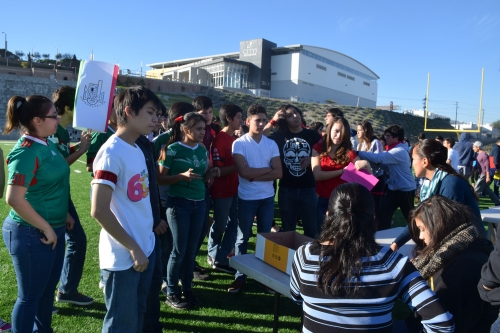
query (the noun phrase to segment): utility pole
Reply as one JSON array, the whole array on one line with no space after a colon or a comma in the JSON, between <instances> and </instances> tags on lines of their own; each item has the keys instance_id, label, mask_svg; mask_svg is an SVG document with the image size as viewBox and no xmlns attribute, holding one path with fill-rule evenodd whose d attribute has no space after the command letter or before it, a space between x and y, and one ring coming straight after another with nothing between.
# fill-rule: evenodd
<instances>
[{"instance_id":1,"label":"utility pole","mask_svg":"<svg viewBox=\"0 0 500 333\"><path fill-rule=\"evenodd\" d=\"M478 125L480 130L479 133L479 138L481 141L482 135L482 125L484 122L484 118L485 110L483 109L481 109L482 113L481 121Z\"/></svg>"},{"instance_id":2,"label":"utility pole","mask_svg":"<svg viewBox=\"0 0 500 333\"><path fill-rule=\"evenodd\" d=\"M4 55L6 59L6 65L8 68L8 64L7 49L7 34L5 32L1 32L5 35L4 38Z\"/></svg>"},{"instance_id":3,"label":"utility pole","mask_svg":"<svg viewBox=\"0 0 500 333\"><path fill-rule=\"evenodd\" d=\"M455 124L455 128L458 129L457 124L457 116L458 106L458 102L456 102L456 113Z\"/></svg>"}]
</instances>

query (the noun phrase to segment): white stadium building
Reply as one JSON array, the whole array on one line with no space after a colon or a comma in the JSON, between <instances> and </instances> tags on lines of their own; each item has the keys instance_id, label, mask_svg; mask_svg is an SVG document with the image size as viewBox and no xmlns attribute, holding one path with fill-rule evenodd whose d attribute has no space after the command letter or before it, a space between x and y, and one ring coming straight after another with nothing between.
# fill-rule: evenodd
<instances>
[{"instance_id":1,"label":"white stadium building","mask_svg":"<svg viewBox=\"0 0 500 333\"><path fill-rule=\"evenodd\" d=\"M379 77L369 68L353 58L332 50L313 46L301 45L294 45L279 47L274 43L264 39L240 41L240 50L237 52L148 64L152 69L145 74L149 77L198 84L248 93L259 96L277 98L291 101L324 103L328 101L334 101L339 104L375 108L377 99L377 81Z\"/></svg>"}]
</instances>

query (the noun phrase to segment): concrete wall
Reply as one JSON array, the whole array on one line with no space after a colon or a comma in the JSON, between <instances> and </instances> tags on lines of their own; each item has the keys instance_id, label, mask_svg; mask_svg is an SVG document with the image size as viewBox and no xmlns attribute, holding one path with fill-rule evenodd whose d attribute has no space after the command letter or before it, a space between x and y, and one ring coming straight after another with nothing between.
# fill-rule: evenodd
<instances>
[{"instance_id":1,"label":"concrete wall","mask_svg":"<svg viewBox=\"0 0 500 333\"><path fill-rule=\"evenodd\" d=\"M61 86L65 85L76 86L76 81L71 81L57 80L35 77L4 74L0 74L0 129L3 131L6 119L6 112L8 100L15 95L23 96L23 97L34 94L41 95L51 98L52 93ZM16 139L21 135L18 133L12 133L7 136L0 133L0 139Z\"/></svg>"},{"instance_id":2,"label":"concrete wall","mask_svg":"<svg viewBox=\"0 0 500 333\"><path fill-rule=\"evenodd\" d=\"M342 92L313 84L305 81L300 80L296 83L291 81L273 81L272 83L271 98L285 99L297 102L307 103L311 102L324 103L328 100L332 100L341 105L350 105L354 106L375 108L377 102L360 97L358 103L358 96L353 95Z\"/></svg>"},{"instance_id":3,"label":"concrete wall","mask_svg":"<svg viewBox=\"0 0 500 333\"><path fill-rule=\"evenodd\" d=\"M369 81L361 77L339 69L331 65L316 60L299 53L277 55L272 57L271 94L271 98L279 98L302 102L313 102L324 103L328 100L333 100L340 104L367 107L375 107L377 98L377 82ZM338 72L342 72L346 75L352 76L353 80L338 75ZM349 64L353 65L355 61L351 60ZM368 87L364 82L369 83Z\"/></svg>"},{"instance_id":4,"label":"concrete wall","mask_svg":"<svg viewBox=\"0 0 500 333\"><path fill-rule=\"evenodd\" d=\"M68 81L62 80L56 80L47 78L18 75L18 71L16 75L0 73L0 139L15 139L19 138L20 134L16 132L7 136L2 134L6 119L6 112L8 100L13 96L17 95L25 97L33 94L42 95L51 98L53 92L61 86L68 85L76 87L76 81L72 80ZM119 75L117 84L126 86L143 85L149 88L156 93L168 92L169 93L195 93L208 87L193 84L160 80L150 79L143 77L136 77L124 75ZM7 67L0 67L1 70ZM31 72L31 69L26 70Z\"/></svg>"}]
</instances>

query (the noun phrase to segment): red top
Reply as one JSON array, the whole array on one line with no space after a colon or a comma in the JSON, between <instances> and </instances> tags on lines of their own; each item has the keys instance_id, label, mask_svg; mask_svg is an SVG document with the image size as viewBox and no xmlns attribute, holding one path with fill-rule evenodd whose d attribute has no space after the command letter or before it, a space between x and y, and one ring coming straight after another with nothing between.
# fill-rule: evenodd
<instances>
[{"instance_id":1,"label":"red top","mask_svg":"<svg viewBox=\"0 0 500 333\"><path fill-rule=\"evenodd\" d=\"M232 154L232 145L236 138L227 134L226 132L222 131L215 137L211 147L211 153L214 167L227 167L235 164ZM237 171L236 171L228 175L220 177L216 177L214 183L210 189L211 198L228 198L234 196L238 193L238 184L239 184Z\"/></svg>"},{"instance_id":2,"label":"red top","mask_svg":"<svg viewBox=\"0 0 500 333\"><path fill-rule=\"evenodd\" d=\"M336 187L341 184L346 183L340 176L326 180L316 181L316 193L320 196L324 198L329 198L331 194ZM327 155L320 157L320 167L322 171L331 171L340 170L344 168L358 156L353 150L348 151L349 157L349 162L342 164L336 164L331 157ZM322 148L322 143L321 141L316 144L312 148L320 154L321 154Z\"/></svg>"}]
</instances>

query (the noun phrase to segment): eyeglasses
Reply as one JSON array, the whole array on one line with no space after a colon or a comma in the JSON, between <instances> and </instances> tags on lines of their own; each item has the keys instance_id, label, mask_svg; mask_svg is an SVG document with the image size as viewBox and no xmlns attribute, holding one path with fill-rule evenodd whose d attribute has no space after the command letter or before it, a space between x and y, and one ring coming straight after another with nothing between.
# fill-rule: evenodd
<instances>
[{"instance_id":1,"label":"eyeglasses","mask_svg":"<svg viewBox=\"0 0 500 333\"><path fill-rule=\"evenodd\" d=\"M60 118L60 116L58 115L53 115L51 116L41 116L38 118L49 118L54 119L56 120Z\"/></svg>"},{"instance_id":2,"label":"eyeglasses","mask_svg":"<svg viewBox=\"0 0 500 333\"><path fill-rule=\"evenodd\" d=\"M385 133L384 138L392 138L392 135L388 134L386 134Z\"/></svg>"}]
</instances>

